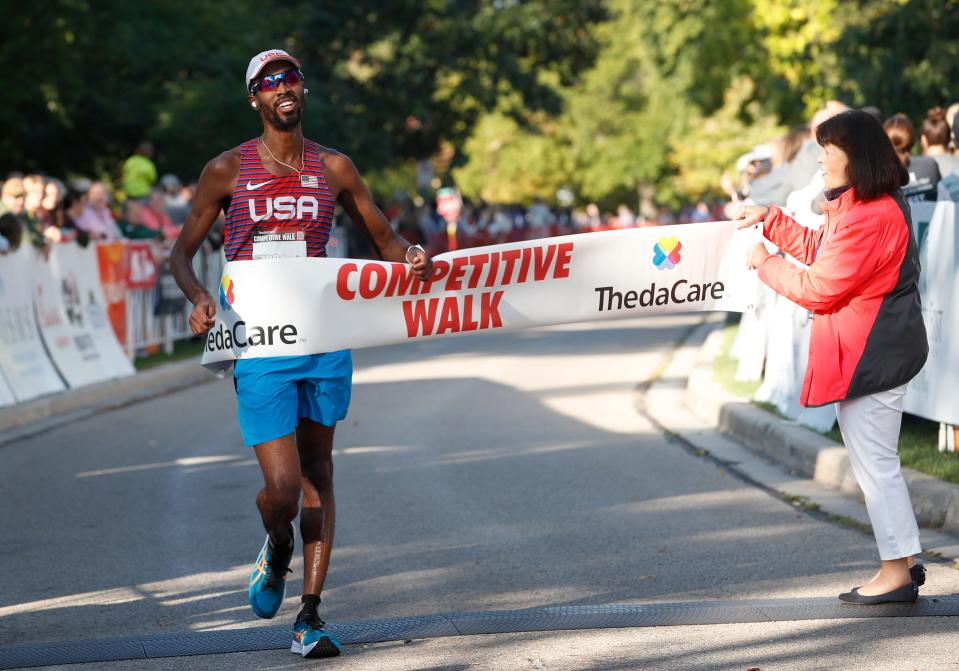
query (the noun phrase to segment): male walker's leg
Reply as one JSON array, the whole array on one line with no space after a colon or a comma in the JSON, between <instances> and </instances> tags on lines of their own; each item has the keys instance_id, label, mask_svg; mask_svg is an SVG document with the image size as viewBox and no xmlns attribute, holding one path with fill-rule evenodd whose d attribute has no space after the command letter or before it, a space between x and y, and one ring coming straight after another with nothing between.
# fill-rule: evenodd
<instances>
[{"instance_id":1,"label":"male walker's leg","mask_svg":"<svg viewBox=\"0 0 959 671\"><path fill-rule=\"evenodd\" d=\"M332 453L335 427L328 427L301 417L296 433L299 453L303 498L300 525L304 556L304 594L321 595L328 570L334 535L335 521L335 506Z\"/></svg>"},{"instance_id":2,"label":"male walker's leg","mask_svg":"<svg viewBox=\"0 0 959 671\"><path fill-rule=\"evenodd\" d=\"M256 500L264 526L271 539L277 547L285 547L290 539L291 522L295 519L298 511L301 487L300 482L301 476L300 461L293 433L280 438L259 444L254 447L263 475L265 486L258 492Z\"/></svg>"},{"instance_id":3,"label":"male walker's leg","mask_svg":"<svg viewBox=\"0 0 959 671\"><path fill-rule=\"evenodd\" d=\"M341 646L335 635L328 629L318 613L320 597L328 570L335 526L335 501L334 497L332 451L334 428L301 417L296 431L302 477L303 500L300 523L304 558L304 591L301 608L294 626L294 637L291 651L306 657L328 657L340 654Z\"/></svg>"},{"instance_id":4,"label":"male walker's leg","mask_svg":"<svg viewBox=\"0 0 959 671\"><path fill-rule=\"evenodd\" d=\"M258 444L254 448L263 474L265 485L257 495L257 503L264 526L268 534L251 573L248 594L251 607L257 616L271 619L281 607L285 593L286 578L294 547L293 528L292 521L297 515L300 492L300 471L299 458L293 433L279 438Z\"/></svg>"}]
</instances>

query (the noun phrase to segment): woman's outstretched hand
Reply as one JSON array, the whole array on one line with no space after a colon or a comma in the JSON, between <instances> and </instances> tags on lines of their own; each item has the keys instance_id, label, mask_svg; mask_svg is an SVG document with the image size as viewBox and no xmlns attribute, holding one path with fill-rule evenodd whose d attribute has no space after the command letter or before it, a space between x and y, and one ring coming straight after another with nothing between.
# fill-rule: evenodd
<instances>
[{"instance_id":1,"label":"woman's outstretched hand","mask_svg":"<svg viewBox=\"0 0 959 671\"><path fill-rule=\"evenodd\" d=\"M768 207L753 205L741 205L733 220L740 222L737 227L739 229L747 228L756 224L763 222L769 211Z\"/></svg>"},{"instance_id":2,"label":"woman's outstretched hand","mask_svg":"<svg viewBox=\"0 0 959 671\"><path fill-rule=\"evenodd\" d=\"M747 253L747 266L751 269L758 269L761 263L770 255L764 243L756 243Z\"/></svg>"}]
</instances>

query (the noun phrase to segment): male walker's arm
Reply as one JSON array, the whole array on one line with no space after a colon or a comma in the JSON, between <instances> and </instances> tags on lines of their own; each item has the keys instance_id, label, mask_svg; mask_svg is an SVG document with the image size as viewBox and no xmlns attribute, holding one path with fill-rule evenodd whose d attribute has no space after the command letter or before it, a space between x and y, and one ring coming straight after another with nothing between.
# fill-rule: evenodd
<instances>
[{"instance_id":1,"label":"male walker's arm","mask_svg":"<svg viewBox=\"0 0 959 671\"><path fill-rule=\"evenodd\" d=\"M370 234L384 260L399 263L410 263L415 274L422 280L428 279L432 273L433 263L428 254L418 246L412 248L408 241L393 230L385 216L375 204L369 191L351 160L343 154L333 153L326 159L328 175L332 177L339 188L338 200L354 223L366 229Z\"/></svg>"},{"instance_id":2,"label":"male walker's arm","mask_svg":"<svg viewBox=\"0 0 959 671\"><path fill-rule=\"evenodd\" d=\"M171 271L179 287L194 306L189 320L191 329L196 336L205 333L213 326L216 309L215 300L195 275L192 265L192 260L222 210L231 197L238 173L239 161L231 152L225 152L208 163L200 176L192 209L170 254Z\"/></svg>"}]
</instances>

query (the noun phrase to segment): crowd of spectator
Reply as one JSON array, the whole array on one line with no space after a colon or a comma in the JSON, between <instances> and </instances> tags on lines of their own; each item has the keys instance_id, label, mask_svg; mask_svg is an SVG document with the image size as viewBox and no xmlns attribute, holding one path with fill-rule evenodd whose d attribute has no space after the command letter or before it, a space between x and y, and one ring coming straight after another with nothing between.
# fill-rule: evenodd
<instances>
[{"instance_id":1,"label":"crowd of spectator","mask_svg":"<svg viewBox=\"0 0 959 671\"><path fill-rule=\"evenodd\" d=\"M817 162L820 149L815 139L816 128L827 119L850 108L841 102L832 101L814 114L809 124L795 128L785 135L758 146L739 158L735 167L735 176L726 173L720 185L729 198L724 218L730 218L740 203L779 206L803 223L817 227L822 213L823 185ZM945 111L940 107L930 108L919 132L907 115L896 113L885 119L876 107L862 107L881 124L911 179L902 190L908 199L937 200L940 180L959 169L959 158L956 148L959 143L959 133L953 121L959 109L959 103L954 103Z\"/></svg>"},{"instance_id":2,"label":"crowd of spectator","mask_svg":"<svg viewBox=\"0 0 959 671\"><path fill-rule=\"evenodd\" d=\"M496 204L464 200L460 211L448 221L439 213L435 204L419 200L415 203L405 194L400 193L382 209L394 228L413 243L421 244L432 254L446 252L453 243L458 248L481 246L570 234L719 220L723 218L723 203L719 200L708 201L704 200L683 207L677 213L663 207L644 216L635 212L627 204L619 204L615 210L604 210L595 203L588 203L585 208L551 207L543 199L537 199L528 207L518 204ZM349 241L351 256L367 257L372 254L372 247L360 231L352 230Z\"/></svg>"},{"instance_id":3,"label":"crowd of spectator","mask_svg":"<svg viewBox=\"0 0 959 671\"><path fill-rule=\"evenodd\" d=\"M442 217L434 203L400 194L382 208L393 226L412 242L424 245L434 255L455 246L461 248L576 233L705 221L730 218L738 203L777 204L801 221L815 224L820 215L823 186L817 162L820 149L815 140L815 130L823 121L849 107L834 100L815 113L809 123L754 148L738 159L734 174L725 173L719 185L729 200L702 200L674 212L662 207L640 214L624 203L607 211L590 202L585 208L553 207L538 199L530 206L465 201L453 216ZM158 176L151 143L144 141L122 165L122 174L116 184L82 178L64 182L54 177L37 174L10 173L3 182L0 203L0 254L27 242L45 250L58 243L75 241L84 246L90 241L155 240L159 248L170 248L190 210L196 184L183 185L175 175ZM862 108L881 122L911 178L903 192L909 197L935 200L941 178L959 169L959 132L953 120L959 108L958 102L945 111L939 107L930 109L918 132L909 117L896 113L884 119L877 108ZM351 256L373 256L369 239L341 216L340 221L349 233L346 253ZM222 219L209 238L212 248L222 241Z\"/></svg>"},{"instance_id":4,"label":"crowd of spectator","mask_svg":"<svg viewBox=\"0 0 959 671\"><path fill-rule=\"evenodd\" d=\"M184 186L175 175L166 175L158 180L151 143L143 142L122 167L122 175L116 184L80 177L65 181L48 175L13 172L7 175L0 188L0 253L6 253L26 243L46 252L55 244L75 241L84 247L91 241L111 242L126 239L156 241L158 249L169 249L181 229L191 206L195 185Z\"/></svg>"}]
</instances>

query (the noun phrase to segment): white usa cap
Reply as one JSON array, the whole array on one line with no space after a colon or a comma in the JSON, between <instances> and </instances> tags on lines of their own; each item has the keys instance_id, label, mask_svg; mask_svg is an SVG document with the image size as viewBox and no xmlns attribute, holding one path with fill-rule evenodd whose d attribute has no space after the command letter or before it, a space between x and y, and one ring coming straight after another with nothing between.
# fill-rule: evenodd
<instances>
[{"instance_id":1,"label":"white usa cap","mask_svg":"<svg viewBox=\"0 0 959 671\"><path fill-rule=\"evenodd\" d=\"M267 64L277 61L287 61L293 64L297 69L301 68L299 61L283 50L275 49L262 52L252 58L246 71L246 86L248 91L252 81L256 79L261 71Z\"/></svg>"}]
</instances>

